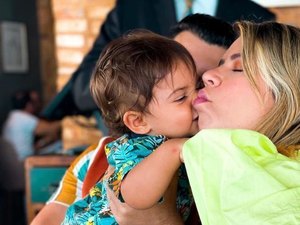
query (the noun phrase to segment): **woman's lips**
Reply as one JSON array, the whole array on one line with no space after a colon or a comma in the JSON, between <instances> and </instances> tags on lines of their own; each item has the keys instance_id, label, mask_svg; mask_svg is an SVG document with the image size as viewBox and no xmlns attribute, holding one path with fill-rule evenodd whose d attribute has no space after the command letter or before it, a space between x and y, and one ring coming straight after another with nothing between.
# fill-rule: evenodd
<instances>
[{"instance_id":1,"label":"woman's lips","mask_svg":"<svg viewBox=\"0 0 300 225\"><path fill-rule=\"evenodd\" d=\"M203 90L199 90L199 91L196 98L193 102L193 105L195 105L203 103L208 101L207 97Z\"/></svg>"}]
</instances>

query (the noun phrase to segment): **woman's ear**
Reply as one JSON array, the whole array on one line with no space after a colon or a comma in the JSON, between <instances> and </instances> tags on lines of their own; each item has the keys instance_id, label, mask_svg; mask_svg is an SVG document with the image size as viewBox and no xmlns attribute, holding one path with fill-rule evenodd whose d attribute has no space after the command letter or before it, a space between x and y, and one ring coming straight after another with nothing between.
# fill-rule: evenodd
<instances>
[{"instance_id":1,"label":"woman's ear","mask_svg":"<svg viewBox=\"0 0 300 225\"><path fill-rule=\"evenodd\" d=\"M126 126L133 132L137 134L146 134L150 132L151 131L151 127L149 125L144 119L144 117L142 113L141 112L133 111L127 111L123 116L123 121Z\"/></svg>"}]
</instances>

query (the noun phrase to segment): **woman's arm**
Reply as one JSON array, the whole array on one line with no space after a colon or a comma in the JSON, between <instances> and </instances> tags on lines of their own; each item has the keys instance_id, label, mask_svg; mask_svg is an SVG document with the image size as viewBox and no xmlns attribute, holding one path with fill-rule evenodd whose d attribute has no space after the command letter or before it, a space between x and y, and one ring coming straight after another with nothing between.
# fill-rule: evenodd
<instances>
[{"instance_id":1,"label":"woman's arm","mask_svg":"<svg viewBox=\"0 0 300 225\"><path fill-rule=\"evenodd\" d=\"M164 194L171 182L176 172L181 164L180 154L183 144L187 139L172 139L167 141L160 146L151 154L129 172L125 178L122 182L121 186L121 190L122 196L126 203L133 208L138 209L146 209L151 207L155 205Z\"/></svg>"},{"instance_id":2,"label":"woman's arm","mask_svg":"<svg viewBox=\"0 0 300 225\"><path fill-rule=\"evenodd\" d=\"M60 204L53 202L48 204L47 204L38 214L31 223L31 225L41 225L45 224L50 225L56 225L61 224L62 220L63 221L67 207L68 206Z\"/></svg>"},{"instance_id":3,"label":"woman's arm","mask_svg":"<svg viewBox=\"0 0 300 225\"><path fill-rule=\"evenodd\" d=\"M177 180L174 180L169 187L164 196L164 200L163 202L152 207L148 209L142 210L138 210L133 208L129 206L125 203L120 202L118 198L115 196L113 191L108 188L107 193L108 198L111 210L119 225L148 225L150 220L152 225L182 225L184 224L181 218L177 212L176 206L177 184Z\"/></svg>"}]
</instances>

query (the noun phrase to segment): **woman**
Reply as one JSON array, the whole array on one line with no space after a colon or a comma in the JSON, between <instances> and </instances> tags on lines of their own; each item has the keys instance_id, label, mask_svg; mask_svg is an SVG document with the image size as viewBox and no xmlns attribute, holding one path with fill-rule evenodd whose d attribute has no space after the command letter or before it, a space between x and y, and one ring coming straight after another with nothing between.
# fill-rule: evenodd
<instances>
[{"instance_id":1,"label":"woman","mask_svg":"<svg viewBox=\"0 0 300 225\"><path fill-rule=\"evenodd\" d=\"M300 138L300 68L300 30L294 27L274 22L256 24L249 22L241 22L236 24L240 36L227 51L221 60L217 68L204 73L203 78L205 87L199 91L198 95L193 104L199 115L199 133L184 144L183 156L187 169L198 211L203 224L300 224L300 164L299 160ZM143 224L130 216L135 211L120 203L110 194L111 208L121 224ZM184 140L178 140L175 146L180 147ZM161 145L157 152L165 146Z\"/></svg>"}]
</instances>

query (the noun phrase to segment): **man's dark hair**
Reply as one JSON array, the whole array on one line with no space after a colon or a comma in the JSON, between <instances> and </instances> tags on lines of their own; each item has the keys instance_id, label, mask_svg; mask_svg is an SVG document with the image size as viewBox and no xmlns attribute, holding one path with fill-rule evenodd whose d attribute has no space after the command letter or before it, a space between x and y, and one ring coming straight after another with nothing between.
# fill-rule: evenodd
<instances>
[{"instance_id":1,"label":"man's dark hair","mask_svg":"<svg viewBox=\"0 0 300 225\"><path fill-rule=\"evenodd\" d=\"M229 23L215 17L209 15L196 13L188 16L183 19L177 24L171 28L171 37L175 37L178 34L184 31L189 31L205 41L205 42L223 47L228 48L236 38L236 35L234 31L233 26Z\"/></svg>"},{"instance_id":2,"label":"man's dark hair","mask_svg":"<svg viewBox=\"0 0 300 225\"><path fill-rule=\"evenodd\" d=\"M12 105L13 109L16 109L21 110L25 109L26 105L31 101L31 91L27 90L22 90L15 92L12 98Z\"/></svg>"}]
</instances>

